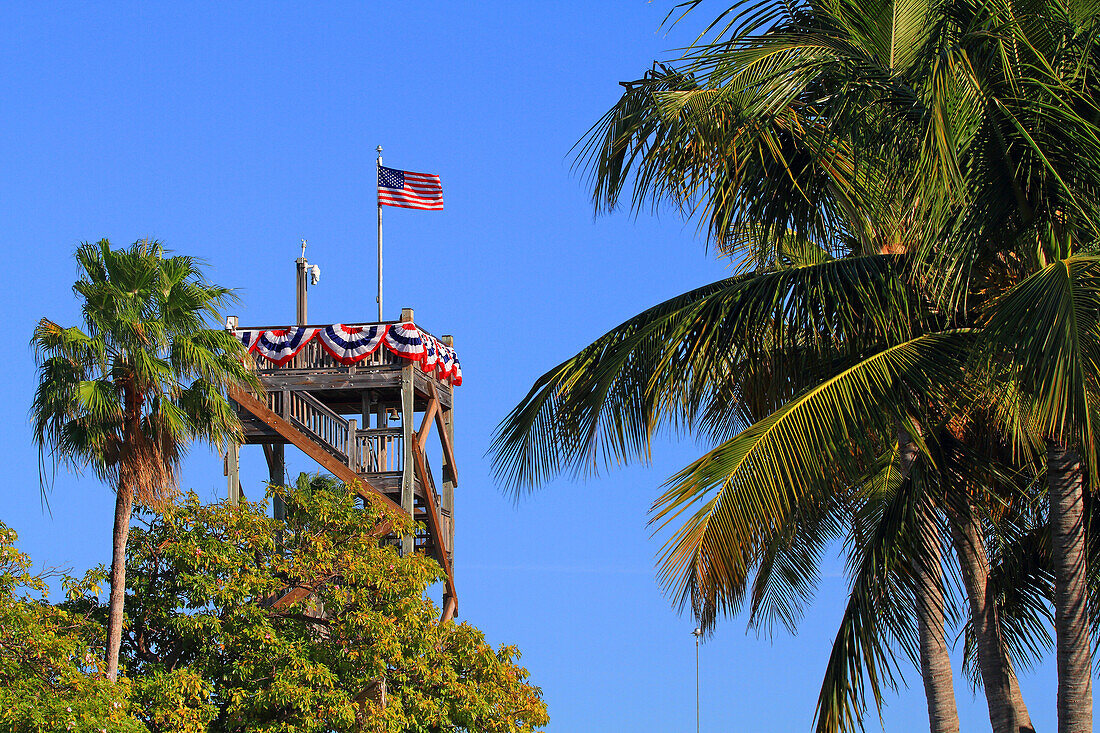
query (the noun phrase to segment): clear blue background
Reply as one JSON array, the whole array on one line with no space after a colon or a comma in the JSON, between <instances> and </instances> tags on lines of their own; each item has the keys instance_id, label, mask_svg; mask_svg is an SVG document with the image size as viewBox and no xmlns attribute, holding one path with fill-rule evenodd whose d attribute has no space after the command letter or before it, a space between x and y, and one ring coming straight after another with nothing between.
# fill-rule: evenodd
<instances>
[{"instance_id":1,"label":"clear blue background","mask_svg":"<svg viewBox=\"0 0 1100 733\"><path fill-rule=\"evenodd\" d=\"M454 334L467 382L457 392L458 501L456 559L461 616L483 629L492 643L516 643L550 708L552 731L694 730L694 625L659 591L652 568L659 544L646 527L647 509L663 479L695 456L702 446L671 441L658 444L652 467L629 467L583 483L563 480L517 502L494 487L484 455L492 430L537 376L631 314L726 272L675 214L593 217L583 178L571 170L571 147L619 96L618 81L638 78L655 58L669 58L701 28L706 11L669 33L659 28L671 2L211 3L113 4L108 10L83 3L6 4L0 11L0 226L4 271L0 299L7 353L0 363L0 440L5 470L0 518L19 531L22 545L40 565L82 569L108 561L113 493L91 477L58 476L44 513L27 415L36 376L27 342L39 317L77 323L72 252L80 241L108 237L119 245L147 236L208 261L212 280L240 289L242 324L293 321L293 262L303 236L323 279L310 293L310 322L355 322L375 318L374 147L382 143L387 166L440 174L447 204L443 213L386 210L386 311L392 319L407 305L431 332ZM727 620L701 650L703 730L806 731L847 588L838 560L827 561L817 601L794 638L781 632L772 641L746 630L744 617ZM904 666L908 688L888 697L882 725L892 731L928 729L922 688L916 671ZM1053 659L1021 683L1034 721L1042 731L1055 730ZM186 463L183 485L213 500L225 495L220 458L197 446ZM963 730L989 730L983 697L976 698L955 667ZM267 471L256 447L243 451L245 491L257 496ZM294 455L291 473L316 468Z\"/></svg>"}]
</instances>

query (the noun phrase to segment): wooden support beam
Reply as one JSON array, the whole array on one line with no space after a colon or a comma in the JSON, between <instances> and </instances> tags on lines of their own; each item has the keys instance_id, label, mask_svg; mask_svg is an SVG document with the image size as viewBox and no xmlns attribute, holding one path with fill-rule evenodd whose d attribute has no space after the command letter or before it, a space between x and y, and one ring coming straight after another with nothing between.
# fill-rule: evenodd
<instances>
[{"instance_id":1,"label":"wooden support beam","mask_svg":"<svg viewBox=\"0 0 1100 733\"><path fill-rule=\"evenodd\" d=\"M436 558L446 574L447 594L451 597L457 599L447 543L447 538L442 526L440 515L435 498L435 490L427 466L423 452L415 444L414 449L414 462L417 474L420 480L428 510L428 526L433 536Z\"/></svg>"},{"instance_id":2,"label":"wooden support beam","mask_svg":"<svg viewBox=\"0 0 1100 733\"><path fill-rule=\"evenodd\" d=\"M282 608L304 600L311 595L312 590L308 588L298 586L291 589L285 594L274 602L271 607L274 608Z\"/></svg>"},{"instance_id":3,"label":"wooden support beam","mask_svg":"<svg viewBox=\"0 0 1100 733\"><path fill-rule=\"evenodd\" d=\"M269 484L276 486L283 486L285 482L285 446L281 444L274 444L262 443L269 470ZM278 520L285 520L285 507L281 496L275 495L273 499L273 517Z\"/></svg>"},{"instance_id":4,"label":"wooden support beam","mask_svg":"<svg viewBox=\"0 0 1100 733\"><path fill-rule=\"evenodd\" d=\"M440 403L437 396L433 395L426 410L420 427L417 434L417 440L420 450L424 451L433 420L440 412Z\"/></svg>"},{"instance_id":5,"label":"wooden support beam","mask_svg":"<svg viewBox=\"0 0 1100 733\"><path fill-rule=\"evenodd\" d=\"M441 410L436 419L438 424L441 443L443 450L441 470L441 509L442 519L446 534L451 563L454 564L455 510L454 491L457 484L457 474L453 446L454 426L453 422L454 414L453 408L445 411Z\"/></svg>"},{"instance_id":6,"label":"wooden support beam","mask_svg":"<svg viewBox=\"0 0 1100 733\"><path fill-rule=\"evenodd\" d=\"M238 504L241 497L239 474L240 464L240 444L234 443L230 443L227 450L226 459L226 471L228 490L228 498L231 504L235 505Z\"/></svg>"},{"instance_id":7,"label":"wooden support beam","mask_svg":"<svg viewBox=\"0 0 1100 733\"><path fill-rule=\"evenodd\" d=\"M348 466L357 474L360 469L358 458L357 441L358 424L356 419L350 419L348 422L348 429L346 447L344 453L348 460Z\"/></svg>"},{"instance_id":8,"label":"wooden support beam","mask_svg":"<svg viewBox=\"0 0 1100 733\"><path fill-rule=\"evenodd\" d=\"M457 599L449 596L446 596L444 600L444 607L440 619L440 623L445 623L453 618L454 615L457 608Z\"/></svg>"},{"instance_id":9,"label":"wooden support beam","mask_svg":"<svg viewBox=\"0 0 1100 733\"><path fill-rule=\"evenodd\" d=\"M401 506L391 500L375 487L371 485L332 455L323 449L281 417L277 415L262 402L251 394L236 386L230 386L228 391L229 397L270 427L328 471L353 488L362 496L376 499L392 511L404 511Z\"/></svg>"},{"instance_id":10,"label":"wooden support beam","mask_svg":"<svg viewBox=\"0 0 1100 733\"><path fill-rule=\"evenodd\" d=\"M451 415L453 407L445 418L442 408L435 414L442 447L444 460L444 473L443 477L444 483L449 482L446 473L449 468L450 474L449 480L456 487L458 483L456 465L453 447L453 421ZM430 390L433 401L439 401L438 391L434 383L430 385Z\"/></svg>"},{"instance_id":11,"label":"wooden support beam","mask_svg":"<svg viewBox=\"0 0 1100 733\"><path fill-rule=\"evenodd\" d=\"M401 508L408 516L413 517L415 495L413 457L416 445L414 427L414 397L413 372L414 366L410 364L402 369L400 398L403 445L403 460L401 492ZM415 536L411 534L402 537L402 554L409 555L413 553L415 548Z\"/></svg>"}]
</instances>

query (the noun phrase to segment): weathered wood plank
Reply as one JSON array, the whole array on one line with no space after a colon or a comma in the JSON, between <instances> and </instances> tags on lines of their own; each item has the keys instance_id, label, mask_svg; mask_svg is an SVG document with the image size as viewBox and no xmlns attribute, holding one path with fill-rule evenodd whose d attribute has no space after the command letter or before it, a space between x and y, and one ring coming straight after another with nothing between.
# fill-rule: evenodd
<instances>
[{"instance_id":1,"label":"weathered wood plank","mask_svg":"<svg viewBox=\"0 0 1100 733\"><path fill-rule=\"evenodd\" d=\"M395 367L350 374L346 373L322 374L300 373L296 374L259 374L260 380L266 391L281 390L314 390L343 389L356 390L372 388L398 388L400 383L400 367Z\"/></svg>"},{"instance_id":2,"label":"weathered wood plank","mask_svg":"<svg viewBox=\"0 0 1100 733\"><path fill-rule=\"evenodd\" d=\"M446 536L441 525L440 515L435 499L434 487L427 469L424 453L419 448L419 444L413 443L413 459L418 477L424 490L424 498L428 508L428 525L432 535L436 558L440 563L446 577L447 593L449 597L457 600L457 595L450 560Z\"/></svg>"},{"instance_id":3,"label":"weathered wood plank","mask_svg":"<svg viewBox=\"0 0 1100 733\"><path fill-rule=\"evenodd\" d=\"M440 404L438 398L433 395L426 410L416 437L418 443L421 451L425 449L427 440L432 424L433 419L440 413Z\"/></svg>"},{"instance_id":4,"label":"weathered wood plank","mask_svg":"<svg viewBox=\"0 0 1100 733\"><path fill-rule=\"evenodd\" d=\"M444 483L448 482L447 471L450 472L449 482L454 486L458 486L457 472L453 446L453 427L450 423L450 415L445 420L442 409L436 415L436 419L444 457ZM433 398L438 396L433 385Z\"/></svg>"},{"instance_id":5,"label":"weathered wood plank","mask_svg":"<svg viewBox=\"0 0 1100 733\"><path fill-rule=\"evenodd\" d=\"M415 383L418 393L426 398L431 395L431 389L433 386L437 387L437 397L444 408L450 409L452 405L452 387L444 383L432 376L426 374L418 368L416 374Z\"/></svg>"},{"instance_id":6,"label":"weathered wood plank","mask_svg":"<svg viewBox=\"0 0 1100 733\"><path fill-rule=\"evenodd\" d=\"M272 608L282 608L301 601L310 595L313 590L298 586L291 589L284 595L272 603Z\"/></svg>"}]
</instances>

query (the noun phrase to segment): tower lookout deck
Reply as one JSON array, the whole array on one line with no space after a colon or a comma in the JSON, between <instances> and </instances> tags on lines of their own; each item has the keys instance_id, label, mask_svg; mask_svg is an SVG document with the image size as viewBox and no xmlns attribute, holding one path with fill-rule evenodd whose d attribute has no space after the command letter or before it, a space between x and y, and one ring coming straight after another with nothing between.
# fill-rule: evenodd
<instances>
[{"instance_id":1,"label":"tower lookout deck","mask_svg":"<svg viewBox=\"0 0 1100 733\"><path fill-rule=\"evenodd\" d=\"M399 539L403 553L422 551L437 559L446 574L443 618L453 616L457 601L453 575L454 490L458 483L454 455L454 387L461 384L461 370L450 336L437 337L414 324L412 309L403 309L400 321L347 324L246 327L231 317L227 325L247 349L265 392L261 396L237 388L230 390L244 429L244 443L263 445L272 483L285 482L284 448L291 443L326 470L361 492L413 517L422 526L413 534ZM239 446L232 446L226 460L230 499L240 498ZM438 441L441 458L438 484L428 459L428 440ZM274 509L277 518L282 518L283 508L277 504ZM298 316L304 321L304 306Z\"/></svg>"}]
</instances>

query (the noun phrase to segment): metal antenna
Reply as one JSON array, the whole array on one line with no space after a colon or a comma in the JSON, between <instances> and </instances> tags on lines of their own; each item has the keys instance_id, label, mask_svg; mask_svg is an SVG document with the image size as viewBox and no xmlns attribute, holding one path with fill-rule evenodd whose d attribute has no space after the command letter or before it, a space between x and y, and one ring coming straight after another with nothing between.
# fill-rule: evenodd
<instances>
[{"instance_id":1,"label":"metal antenna","mask_svg":"<svg viewBox=\"0 0 1100 733\"><path fill-rule=\"evenodd\" d=\"M307 244L307 240L303 238L303 239L300 240L302 249L301 253L301 257L305 259L305 253Z\"/></svg>"}]
</instances>

